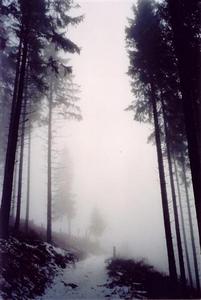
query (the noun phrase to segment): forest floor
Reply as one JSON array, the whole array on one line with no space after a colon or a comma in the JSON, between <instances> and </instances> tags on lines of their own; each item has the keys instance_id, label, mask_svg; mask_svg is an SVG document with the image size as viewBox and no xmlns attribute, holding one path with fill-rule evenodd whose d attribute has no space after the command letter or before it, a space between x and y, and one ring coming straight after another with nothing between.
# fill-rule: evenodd
<instances>
[{"instance_id":1,"label":"forest floor","mask_svg":"<svg viewBox=\"0 0 201 300\"><path fill-rule=\"evenodd\" d=\"M39 295L43 295L45 291L52 283L57 275L62 273L63 270L68 266L75 263L75 261L79 259L79 252L73 249L65 250L51 245L42 241L36 240L35 241L29 240L20 240L12 237L8 240L0 239L0 299L13 300L23 300L34 299Z\"/></svg>"},{"instance_id":2,"label":"forest floor","mask_svg":"<svg viewBox=\"0 0 201 300\"><path fill-rule=\"evenodd\" d=\"M168 276L159 272L149 265L142 261L136 261L132 259L118 258L108 258L102 254L87 254L69 246L65 250L42 241L38 240L19 239L11 237L8 241L0 239L0 299L13 300L27 300L31 299L42 300L52 300L81 299L85 300L110 299L171 299L198 298L194 292L189 290L184 298L180 293L177 295L170 285L170 280Z\"/></svg>"},{"instance_id":3,"label":"forest floor","mask_svg":"<svg viewBox=\"0 0 201 300\"><path fill-rule=\"evenodd\" d=\"M91 299L95 300L100 299L180 299L199 298L194 291L190 290L184 295L177 285L177 290L171 286L170 277L156 270L152 266L147 264L143 261L136 261L132 259L120 258L110 259L112 258L107 258L103 255L91 255L86 258L73 264L67 266L54 280L52 285L47 289L42 297L38 297L37 300L52 300L81 299L86 300Z\"/></svg>"}]
</instances>

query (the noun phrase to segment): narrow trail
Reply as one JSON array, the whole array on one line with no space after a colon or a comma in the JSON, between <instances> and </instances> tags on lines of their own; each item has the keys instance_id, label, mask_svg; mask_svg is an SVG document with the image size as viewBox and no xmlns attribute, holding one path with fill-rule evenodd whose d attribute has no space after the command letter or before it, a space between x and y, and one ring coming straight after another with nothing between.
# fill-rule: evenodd
<instances>
[{"instance_id":1,"label":"narrow trail","mask_svg":"<svg viewBox=\"0 0 201 300\"><path fill-rule=\"evenodd\" d=\"M50 288L46 290L45 295L37 299L45 300L54 299L54 300L75 299L99 299L110 298L111 290L104 286L107 280L107 276L105 266L105 256L90 256L84 260L79 262L74 266L67 267L64 271L63 275L57 276L53 284Z\"/></svg>"}]
</instances>

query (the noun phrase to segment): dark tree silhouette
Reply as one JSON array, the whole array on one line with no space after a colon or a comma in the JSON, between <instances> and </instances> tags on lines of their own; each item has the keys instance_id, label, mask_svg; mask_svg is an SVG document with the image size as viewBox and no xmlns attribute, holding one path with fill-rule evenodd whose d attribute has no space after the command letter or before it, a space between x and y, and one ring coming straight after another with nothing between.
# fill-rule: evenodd
<instances>
[{"instance_id":1,"label":"dark tree silhouette","mask_svg":"<svg viewBox=\"0 0 201 300\"><path fill-rule=\"evenodd\" d=\"M57 50L62 49L67 52L79 52L78 47L63 35L65 34L60 30L70 24L78 23L81 19L68 17L68 12L72 3L61 1L59 5L58 1L50 2L45 0L41 1L37 0L29 3L23 0L12 1L8 4L5 0L2 6L6 12L5 14L14 22L11 27L13 30L13 34L18 42L18 53L16 63L16 68L15 81L13 89L13 95L10 120L6 158L3 187L1 209L1 237L8 238L9 234L9 218L10 212L13 177L15 158L19 128L23 99L25 80L25 75L27 66L28 58L33 62L36 59L41 62L40 64L34 64L35 70L39 67L38 72L41 72L42 61L44 59L41 55L45 45L49 42L53 43Z\"/></svg>"},{"instance_id":2,"label":"dark tree silhouette","mask_svg":"<svg viewBox=\"0 0 201 300\"><path fill-rule=\"evenodd\" d=\"M193 185L199 232L200 240L201 243L201 164L201 112L200 89L200 72L201 68L200 55L200 26L201 22L200 11L200 5L199 1L193 0L194 1L183 0L181 1L167 0L169 12L170 23L172 27L173 34L173 38L177 60L184 111L186 131L187 135L189 155L191 168Z\"/></svg>"},{"instance_id":3,"label":"dark tree silhouette","mask_svg":"<svg viewBox=\"0 0 201 300\"><path fill-rule=\"evenodd\" d=\"M129 20L130 25L126 30L127 45L129 53L130 62L129 73L132 79L132 90L137 96L136 102L127 109L131 110L135 110L136 119L146 121L150 121L153 115L158 162L162 202L164 222L166 238L170 275L174 284L177 280L176 267L173 247L169 212L163 160L160 132L158 102L159 95L158 88L158 80L161 75L160 71L162 62L165 57L161 57L162 53L167 54L164 51L165 45L164 45L161 32L159 19L155 14L153 5L148 1L139 1L137 8L134 8L135 18L134 20Z\"/></svg>"},{"instance_id":4,"label":"dark tree silhouette","mask_svg":"<svg viewBox=\"0 0 201 300\"><path fill-rule=\"evenodd\" d=\"M138 5L134 9L135 19L130 21L130 27L126 28L128 50L130 61L129 74L132 80L132 90L136 97L132 104L127 109L135 112L135 119L139 121L148 122L152 122L151 113L153 110L154 124L154 132L149 139L152 140L155 134L156 145L158 156L160 180L163 186L165 182L163 161L167 156L172 195L174 215L181 275L183 286L183 295L185 292L186 280L182 244L180 231L179 212L177 206L173 169L173 162L175 158L181 167L181 158L183 154L188 161L188 153L187 149L189 145L188 133L186 134L185 127L186 119L183 105L182 88L178 63L177 51L175 49L175 38L174 33L170 24L170 16L165 2L142 1L138 1ZM196 13L190 14L195 18L191 23L194 27L192 34L193 38L192 45L196 49L198 35L195 35L197 28L194 24L198 21ZM162 191L162 203L167 202L167 192ZM174 248L170 247L168 252L170 265L172 266L170 253ZM171 237L166 229L166 239L170 241ZM166 205L167 210L164 210L164 218L168 213L168 205ZM194 263L196 260L196 254L194 250ZM195 85L197 74L194 74ZM196 92L194 92L194 99L198 99L195 96ZM188 260L188 252L185 258ZM192 214L188 214L190 219ZM184 245L186 251L189 250ZM197 263L195 269L195 274L197 267ZM185 236L184 225L183 230ZM197 287L199 291L199 285Z\"/></svg>"},{"instance_id":5,"label":"dark tree silhouette","mask_svg":"<svg viewBox=\"0 0 201 300\"><path fill-rule=\"evenodd\" d=\"M162 109L164 121L164 129L167 152L168 165L170 178L170 183L172 195L173 208L175 221L175 225L177 242L179 259L179 263L181 276L181 280L184 288L185 290L186 284L186 277L185 270L183 253L181 236L180 231L179 217L177 205L176 192L174 180L173 168L173 164L171 154L171 148L170 137L168 128L167 119L163 98L161 98L162 105Z\"/></svg>"}]
</instances>

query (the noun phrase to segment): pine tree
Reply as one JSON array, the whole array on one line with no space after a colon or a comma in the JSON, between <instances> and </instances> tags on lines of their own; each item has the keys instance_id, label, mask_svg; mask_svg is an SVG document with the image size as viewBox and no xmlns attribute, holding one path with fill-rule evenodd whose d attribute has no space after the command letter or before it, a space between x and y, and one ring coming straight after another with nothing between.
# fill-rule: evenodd
<instances>
[{"instance_id":1,"label":"pine tree","mask_svg":"<svg viewBox=\"0 0 201 300\"><path fill-rule=\"evenodd\" d=\"M165 179L165 175L161 142L161 135L159 113L158 103L159 97L158 82L161 75L160 70L165 58L162 53L166 54L166 51L164 51L165 45L162 38L160 22L154 11L156 10L149 1L139 1L138 6L134 8L135 20L129 20L129 26L126 30L127 45L130 59L129 74L132 80L132 90L137 97L136 101L132 105L128 107L128 110L135 110L135 119L145 121L151 121L153 116L155 132L155 136L160 180L162 204L167 247L169 266L169 270L172 281L174 285L177 280L176 267L172 239L167 193Z\"/></svg>"},{"instance_id":2,"label":"pine tree","mask_svg":"<svg viewBox=\"0 0 201 300\"><path fill-rule=\"evenodd\" d=\"M47 241L50 242L52 241L52 150L53 138L52 134L53 128L53 120L54 114L62 116L65 119L73 118L81 121L80 107L75 103L79 100L74 93L72 89L73 84L72 79L71 69L63 64L63 60L55 56L54 50L51 51L50 61L52 62L52 66L56 67L59 74L57 75L50 74L49 78L50 82L49 88L48 107L48 116L47 120L48 128L48 167L47 172L48 176L47 191L48 189L47 198Z\"/></svg>"},{"instance_id":3,"label":"pine tree","mask_svg":"<svg viewBox=\"0 0 201 300\"><path fill-rule=\"evenodd\" d=\"M186 276L185 272L184 259L182 246L181 233L179 221L179 217L177 205L176 192L174 180L173 167L173 161L171 153L171 147L169 131L167 122L167 118L165 106L162 96L161 98L162 110L163 114L164 124L164 132L166 144L167 154L168 164L170 179L170 183L172 195L173 211L174 212L175 224L177 243L178 248L179 264L180 268L181 280L183 287L184 291L186 287Z\"/></svg>"},{"instance_id":4,"label":"pine tree","mask_svg":"<svg viewBox=\"0 0 201 300\"><path fill-rule=\"evenodd\" d=\"M13 89L13 95L7 147L2 198L1 211L1 237L8 238L9 234L9 219L11 203L11 199L13 176L18 135L23 98L25 76L28 58L32 63L37 57L37 61L41 61L40 65L34 64L36 72L41 72L41 66L44 66L45 62L42 53L46 43L50 42L54 44L57 50L62 49L67 52L79 52L78 47L68 39L65 36L64 32L61 33L61 29L66 25L79 22L81 18L69 18L64 8L69 9L72 3L68 1L68 8L62 0L63 6L58 5L58 9L56 5L58 1L51 2L38 0L28 3L24 0L19 0L17 1L11 1L9 4L4 0L4 7L8 16L13 20L13 34L18 42L18 53L16 65L15 81ZM63 21L59 23L59 17ZM37 69L39 65L39 71Z\"/></svg>"},{"instance_id":5,"label":"pine tree","mask_svg":"<svg viewBox=\"0 0 201 300\"><path fill-rule=\"evenodd\" d=\"M169 11L169 18L173 33L173 38L179 73L181 91L183 103L187 138L193 185L198 223L200 242L201 244L201 163L201 110L200 87L200 71L201 67L200 58L200 24L201 22L199 1L193 0L194 1L183 0L181 1L167 0L167 3Z\"/></svg>"}]
</instances>

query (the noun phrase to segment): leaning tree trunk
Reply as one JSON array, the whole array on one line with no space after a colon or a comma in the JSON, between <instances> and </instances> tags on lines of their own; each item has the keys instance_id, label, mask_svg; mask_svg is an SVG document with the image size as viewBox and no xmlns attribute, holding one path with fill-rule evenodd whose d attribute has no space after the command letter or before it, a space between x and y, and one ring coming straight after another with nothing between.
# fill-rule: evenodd
<instances>
[{"instance_id":1,"label":"leaning tree trunk","mask_svg":"<svg viewBox=\"0 0 201 300\"><path fill-rule=\"evenodd\" d=\"M198 66L200 57L199 52L199 45L196 53L194 53L194 48L191 43L192 35L191 29L189 24L185 26L185 15L183 1L168 0L168 4L173 32L175 49L178 61L178 67L180 79L183 102L185 121L190 163L191 169L196 211L197 217L200 242L201 244L201 149L201 105L194 96L193 92L200 88L195 86L196 82L194 77L197 70L199 70ZM200 76L198 71L197 79L199 82Z\"/></svg>"},{"instance_id":2,"label":"leaning tree trunk","mask_svg":"<svg viewBox=\"0 0 201 300\"><path fill-rule=\"evenodd\" d=\"M191 241L193 253L193 257L195 272L196 281L196 285L199 295L201 291L199 276L198 263L196 249L194 233L193 227L192 214L191 216L190 200L188 191L187 180L185 162L185 158L183 152L182 154L182 171L183 175L184 183L186 198L188 215L189 221L190 231Z\"/></svg>"},{"instance_id":3,"label":"leaning tree trunk","mask_svg":"<svg viewBox=\"0 0 201 300\"><path fill-rule=\"evenodd\" d=\"M165 136L166 147L169 173L171 190L172 195L173 209L175 221L175 226L177 243L179 260L180 272L182 285L185 292L186 286L186 279L184 262L182 244L180 230L179 218L178 213L176 196L175 189L173 171L171 155L170 143L170 139L169 134L167 123L167 118L163 99L161 98L162 109L163 115L164 124Z\"/></svg>"},{"instance_id":4,"label":"leaning tree trunk","mask_svg":"<svg viewBox=\"0 0 201 300\"><path fill-rule=\"evenodd\" d=\"M193 289L192 271L191 273L190 261L188 249L187 242L186 232L185 227L184 216L182 204L181 197L181 195L179 181L177 167L175 157L173 157L173 161L174 165L175 175L177 187L178 194L179 204L181 215L181 219L182 231L184 240L184 244L186 257L187 267L189 275L189 279L190 285Z\"/></svg>"},{"instance_id":5,"label":"leaning tree trunk","mask_svg":"<svg viewBox=\"0 0 201 300\"><path fill-rule=\"evenodd\" d=\"M47 165L48 170L48 174L47 191L47 242L51 243L52 241L52 112L53 92L53 85L52 78L51 76L50 83L49 99L48 108L49 108L48 125L48 167Z\"/></svg>"},{"instance_id":6,"label":"leaning tree trunk","mask_svg":"<svg viewBox=\"0 0 201 300\"><path fill-rule=\"evenodd\" d=\"M165 231L166 239L167 252L168 256L169 270L171 280L173 284L173 285L177 283L177 276L175 260L174 254L173 243L171 233L170 218L168 204L166 185L163 158L161 144L160 132L158 116L157 107L155 96L156 95L153 82L151 84L151 101L152 105L154 122L155 130L155 135L157 154L160 183L161 193L162 202L163 214Z\"/></svg>"},{"instance_id":7,"label":"leaning tree trunk","mask_svg":"<svg viewBox=\"0 0 201 300\"><path fill-rule=\"evenodd\" d=\"M29 124L28 131L29 129L28 136L28 153L27 170L27 191L26 208L25 225L25 232L28 233L29 219L30 201L30 182L31 164L31 116L29 116ZM31 111L28 112L31 113Z\"/></svg>"},{"instance_id":8,"label":"leaning tree trunk","mask_svg":"<svg viewBox=\"0 0 201 300\"><path fill-rule=\"evenodd\" d=\"M17 205L16 218L15 222L15 226L14 228L17 233L19 231L20 221L21 208L22 188L22 182L23 170L24 156L24 152L25 134L25 128L26 116L27 98L27 80L26 80L24 97L23 104L22 122L21 129L21 133L20 142L21 140L20 147L20 154L19 165L18 184Z\"/></svg>"},{"instance_id":9,"label":"leaning tree trunk","mask_svg":"<svg viewBox=\"0 0 201 300\"><path fill-rule=\"evenodd\" d=\"M1 215L1 221L0 236L7 239L9 236L9 219L11 203L12 191L13 177L15 161L15 157L17 144L20 116L21 114L22 100L24 85L25 71L26 67L27 55L27 42L25 41L23 46L22 53L22 58L20 70L19 79L18 91L16 99L13 97L11 117L9 128L8 143L7 145L6 158L4 174L3 190L2 194ZM17 76L17 71L16 74Z\"/></svg>"}]
</instances>

